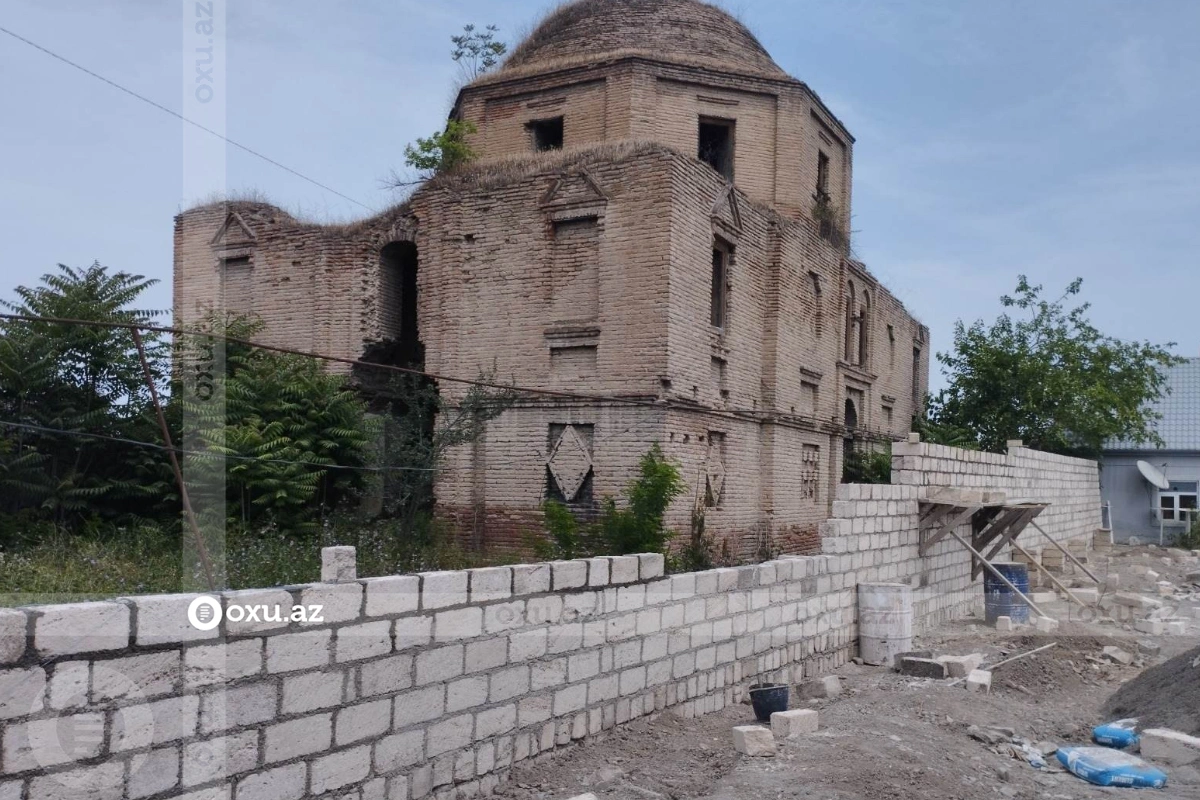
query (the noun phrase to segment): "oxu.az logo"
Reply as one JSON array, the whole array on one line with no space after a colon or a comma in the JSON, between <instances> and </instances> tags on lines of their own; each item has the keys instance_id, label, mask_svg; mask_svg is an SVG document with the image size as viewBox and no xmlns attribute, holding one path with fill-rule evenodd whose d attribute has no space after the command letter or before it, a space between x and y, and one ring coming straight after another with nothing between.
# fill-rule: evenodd
<instances>
[{"instance_id":1,"label":"oxu.az logo","mask_svg":"<svg viewBox=\"0 0 1200 800\"><path fill-rule=\"evenodd\" d=\"M292 622L319 623L323 622L323 605L293 605L285 615L285 607L278 604L232 604L223 609L220 600L208 595L200 595L193 599L189 606L187 613L189 623L198 630L207 631L215 629L224 618L232 622Z\"/></svg>"}]
</instances>

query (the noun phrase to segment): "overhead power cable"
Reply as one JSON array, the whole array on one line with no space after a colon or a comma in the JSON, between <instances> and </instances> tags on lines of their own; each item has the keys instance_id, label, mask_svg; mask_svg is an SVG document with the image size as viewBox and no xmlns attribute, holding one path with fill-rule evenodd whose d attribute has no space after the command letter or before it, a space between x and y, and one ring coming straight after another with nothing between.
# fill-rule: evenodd
<instances>
[{"instance_id":1,"label":"overhead power cable","mask_svg":"<svg viewBox=\"0 0 1200 800\"><path fill-rule=\"evenodd\" d=\"M411 467L378 467L328 464L317 462L258 457L208 451L199 451L180 448L171 448L161 444L102 434L57 428L5 420L0 420L0 427L4 427L50 434L118 443L149 448L164 452L173 451L180 455L189 455L221 460L232 460L308 467L316 469L343 470L373 472L439 472L439 468Z\"/></svg>"},{"instance_id":2,"label":"overhead power cable","mask_svg":"<svg viewBox=\"0 0 1200 800\"><path fill-rule=\"evenodd\" d=\"M184 116L178 112L87 68L7 28L0 26L0 31L19 41L132 97L224 141L228 144L291 174L319 188L373 213L375 209L253 149L227 137L220 133L202 124Z\"/></svg>"}]
</instances>

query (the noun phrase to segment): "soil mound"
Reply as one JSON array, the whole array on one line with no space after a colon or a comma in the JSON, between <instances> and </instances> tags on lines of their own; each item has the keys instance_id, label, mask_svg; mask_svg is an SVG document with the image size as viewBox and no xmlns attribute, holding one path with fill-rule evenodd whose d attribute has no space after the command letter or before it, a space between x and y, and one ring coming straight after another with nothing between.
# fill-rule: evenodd
<instances>
[{"instance_id":1,"label":"soil mound","mask_svg":"<svg viewBox=\"0 0 1200 800\"><path fill-rule=\"evenodd\" d=\"M1138 717L1141 728L1165 727L1191 735L1200 735L1200 646L1147 670L1125 684L1109 698L1104 707L1108 719Z\"/></svg>"}]
</instances>

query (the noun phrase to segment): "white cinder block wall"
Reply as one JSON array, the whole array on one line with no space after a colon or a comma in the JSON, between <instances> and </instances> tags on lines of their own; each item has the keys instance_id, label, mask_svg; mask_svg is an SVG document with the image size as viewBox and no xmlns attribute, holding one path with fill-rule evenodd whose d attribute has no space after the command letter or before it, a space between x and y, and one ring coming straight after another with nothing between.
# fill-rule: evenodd
<instances>
[{"instance_id":1,"label":"white cinder block wall","mask_svg":"<svg viewBox=\"0 0 1200 800\"><path fill-rule=\"evenodd\" d=\"M515 763L667 707L686 717L711 712L741 699L745 686L762 679L785 680L827 673L852 657L856 648L856 584L899 580L918 586L916 609L919 629L964 613L979 603L980 585L969 583L967 554L944 542L927 558L918 557L917 504L922 469L902 469L911 485L841 487L833 519L821 525L827 554L664 577L661 555L611 557L224 593L222 603L283 608L283 621L229 621L205 634L185 621L191 595L128 598L105 602L0 610L0 800L296 800L326 796L349 800L470 796L491 790ZM947 476L1011 470L1011 485L1067 492L1084 483L1087 467L1026 452ZM1082 513L1061 515L1055 535L1082 536L1096 525ZM292 604L322 605L322 622L286 622ZM953 467L956 456L929 449L918 466Z\"/></svg>"}]
</instances>

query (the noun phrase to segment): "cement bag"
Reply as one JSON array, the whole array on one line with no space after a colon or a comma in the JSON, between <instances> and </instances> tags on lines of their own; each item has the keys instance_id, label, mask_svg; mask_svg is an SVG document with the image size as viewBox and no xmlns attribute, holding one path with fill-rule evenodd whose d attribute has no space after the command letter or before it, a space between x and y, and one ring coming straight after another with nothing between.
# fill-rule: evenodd
<instances>
[{"instance_id":1,"label":"cement bag","mask_svg":"<svg viewBox=\"0 0 1200 800\"><path fill-rule=\"evenodd\" d=\"M1104 747L1062 747L1057 752L1057 758L1064 767L1077 776L1095 785L1146 788L1161 788L1166 785L1168 775L1133 755Z\"/></svg>"},{"instance_id":2,"label":"cement bag","mask_svg":"<svg viewBox=\"0 0 1200 800\"><path fill-rule=\"evenodd\" d=\"M1138 720L1135 718L1118 720L1101 725L1093 729L1093 740L1098 744L1119 749L1125 749L1138 743L1140 738L1136 730Z\"/></svg>"}]
</instances>

